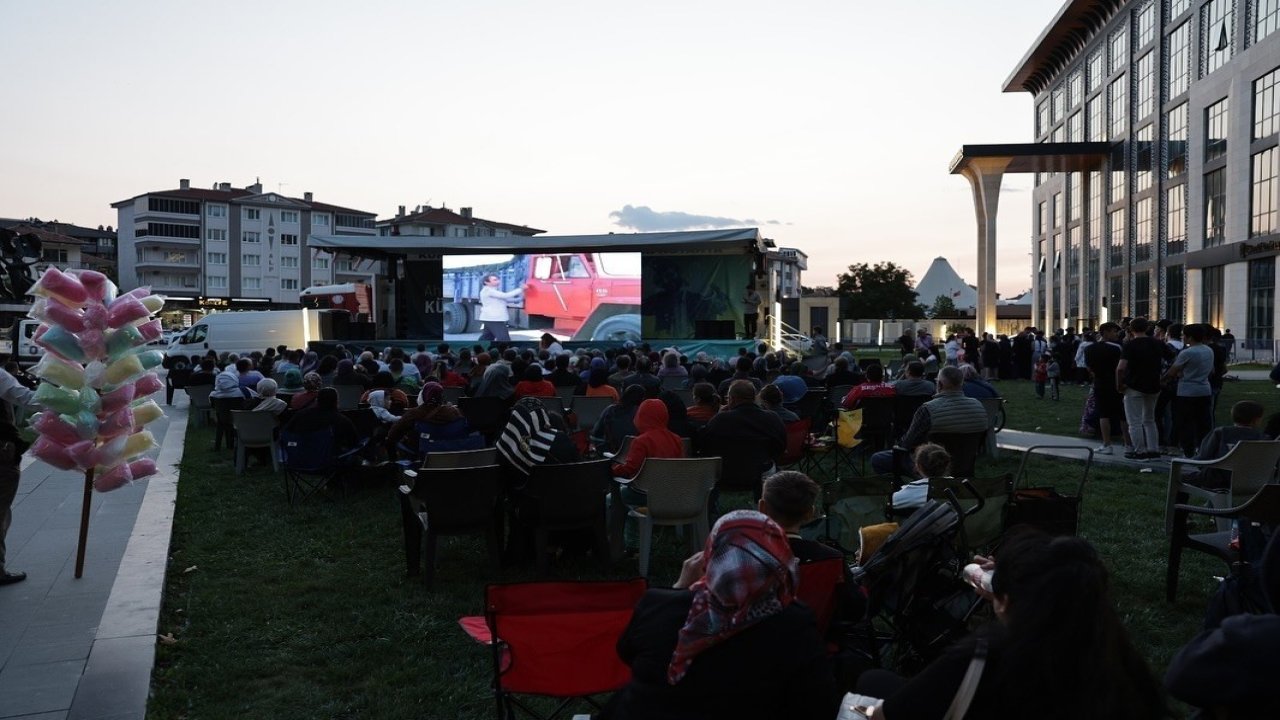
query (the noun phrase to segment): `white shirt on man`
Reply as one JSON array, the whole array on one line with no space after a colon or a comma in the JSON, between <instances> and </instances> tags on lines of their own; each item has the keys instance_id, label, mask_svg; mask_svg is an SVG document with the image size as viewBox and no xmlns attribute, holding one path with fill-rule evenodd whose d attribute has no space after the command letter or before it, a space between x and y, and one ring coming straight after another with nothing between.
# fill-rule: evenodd
<instances>
[{"instance_id":1,"label":"white shirt on man","mask_svg":"<svg viewBox=\"0 0 1280 720\"><path fill-rule=\"evenodd\" d=\"M479 321L484 322L505 322L509 318L507 301L517 298L524 292L520 289L504 292L494 287L486 285L480 291L480 308Z\"/></svg>"}]
</instances>

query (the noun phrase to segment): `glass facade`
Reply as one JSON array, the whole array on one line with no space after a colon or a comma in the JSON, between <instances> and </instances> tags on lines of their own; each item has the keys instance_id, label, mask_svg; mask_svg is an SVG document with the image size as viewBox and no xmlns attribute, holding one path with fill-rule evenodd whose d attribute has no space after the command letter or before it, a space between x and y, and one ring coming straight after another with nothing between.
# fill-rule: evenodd
<instances>
[{"instance_id":1,"label":"glass facade","mask_svg":"<svg viewBox=\"0 0 1280 720\"><path fill-rule=\"evenodd\" d=\"M1185 93L1189 87L1191 62L1190 33L1193 24L1189 21L1184 23L1171 33L1168 38L1167 49L1169 65L1169 72L1167 82L1167 98L1173 99Z\"/></svg>"},{"instance_id":2,"label":"glass facade","mask_svg":"<svg viewBox=\"0 0 1280 720\"><path fill-rule=\"evenodd\" d=\"M1201 9L1201 52L1205 75L1212 73L1223 65L1232 57L1234 41L1235 0L1210 0Z\"/></svg>"},{"instance_id":3,"label":"glass facade","mask_svg":"<svg viewBox=\"0 0 1280 720\"><path fill-rule=\"evenodd\" d=\"M1128 112L1127 76L1122 75L1112 82L1108 89L1110 125L1110 136L1114 138L1124 134L1127 130Z\"/></svg>"},{"instance_id":4,"label":"glass facade","mask_svg":"<svg viewBox=\"0 0 1280 720\"><path fill-rule=\"evenodd\" d=\"M1168 188L1166 192L1166 222L1167 242L1166 255L1172 256L1184 253L1186 249L1186 184L1180 184Z\"/></svg>"},{"instance_id":5,"label":"glass facade","mask_svg":"<svg viewBox=\"0 0 1280 720\"><path fill-rule=\"evenodd\" d=\"M1185 270L1182 265L1167 267L1165 271L1165 291L1166 295L1165 308L1162 317L1169 319L1177 323L1185 322Z\"/></svg>"},{"instance_id":6,"label":"glass facade","mask_svg":"<svg viewBox=\"0 0 1280 720\"><path fill-rule=\"evenodd\" d=\"M1220 169L1204 174L1204 213L1205 247L1212 247L1223 244L1225 237L1226 204L1225 193L1225 169Z\"/></svg>"},{"instance_id":7,"label":"glass facade","mask_svg":"<svg viewBox=\"0 0 1280 720\"><path fill-rule=\"evenodd\" d=\"M1229 105L1227 97L1206 108L1205 114L1206 118L1205 131L1204 160L1207 162L1225 156L1227 151L1227 145L1229 113Z\"/></svg>"},{"instance_id":8,"label":"glass facade","mask_svg":"<svg viewBox=\"0 0 1280 720\"><path fill-rule=\"evenodd\" d=\"M1154 125L1150 124L1138 130L1136 134L1136 169L1135 176L1136 192L1140 193L1150 189L1153 182L1153 159Z\"/></svg>"},{"instance_id":9,"label":"glass facade","mask_svg":"<svg viewBox=\"0 0 1280 720\"><path fill-rule=\"evenodd\" d=\"M1124 268L1126 257L1125 251L1127 230L1126 210L1122 207L1112 211L1109 216L1110 238L1108 257L1108 267L1115 269Z\"/></svg>"},{"instance_id":10,"label":"glass facade","mask_svg":"<svg viewBox=\"0 0 1280 720\"><path fill-rule=\"evenodd\" d=\"M1107 140L1107 129L1104 117L1104 97L1100 94L1088 100L1086 107L1088 140L1092 142L1100 142Z\"/></svg>"},{"instance_id":11,"label":"glass facade","mask_svg":"<svg viewBox=\"0 0 1280 720\"><path fill-rule=\"evenodd\" d=\"M1132 312L1133 317L1151 318L1151 292L1150 271L1141 271L1134 274L1133 278L1134 286L1134 302Z\"/></svg>"},{"instance_id":12,"label":"glass facade","mask_svg":"<svg viewBox=\"0 0 1280 720\"><path fill-rule=\"evenodd\" d=\"M1114 73L1127 67L1129 63L1128 40L1128 25L1122 25L1112 33L1109 43L1109 72Z\"/></svg>"},{"instance_id":13,"label":"glass facade","mask_svg":"<svg viewBox=\"0 0 1280 720\"><path fill-rule=\"evenodd\" d=\"M1271 350L1273 345L1275 309L1275 257L1251 260L1248 264L1248 298L1246 347L1251 348Z\"/></svg>"},{"instance_id":14,"label":"glass facade","mask_svg":"<svg viewBox=\"0 0 1280 720\"><path fill-rule=\"evenodd\" d=\"M1253 6L1253 35L1252 42L1257 43L1275 31L1280 24L1280 0L1252 0Z\"/></svg>"},{"instance_id":15,"label":"glass facade","mask_svg":"<svg viewBox=\"0 0 1280 720\"><path fill-rule=\"evenodd\" d=\"M1202 310L1201 321L1220 328L1223 320L1223 285L1224 267L1219 265L1202 269Z\"/></svg>"},{"instance_id":16,"label":"glass facade","mask_svg":"<svg viewBox=\"0 0 1280 720\"><path fill-rule=\"evenodd\" d=\"M1145 118L1155 110L1156 104L1155 66L1154 68L1155 52L1148 52L1138 60L1136 70L1136 112L1135 121Z\"/></svg>"},{"instance_id":17,"label":"glass facade","mask_svg":"<svg viewBox=\"0 0 1280 720\"><path fill-rule=\"evenodd\" d=\"M1166 121L1167 143L1166 155L1168 159L1168 167L1167 174L1170 179L1186 173L1188 128L1187 129L1188 113L1187 103L1183 103L1168 112Z\"/></svg>"},{"instance_id":18,"label":"glass facade","mask_svg":"<svg viewBox=\"0 0 1280 720\"><path fill-rule=\"evenodd\" d=\"M1277 174L1280 169L1280 149L1273 147L1252 155L1251 180L1251 214L1250 237L1272 234L1277 228L1276 186Z\"/></svg>"},{"instance_id":19,"label":"glass facade","mask_svg":"<svg viewBox=\"0 0 1280 720\"><path fill-rule=\"evenodd\" d=\"M1280 68L1271 72L1256 80L1253 84L1253 139L1258 140L1274 134L1280 129L1280 92L1277 92L1277 80L1280 80Z\"/></svg>"},{"instance_id":20,"label":"glass facade","mask_svg":"<svg viewBox=\"0 0 1280 720\"><path fill-rule=\"evenodd\" d=\"M1152 243L1154 231L1153 214L1154 198L1146 197L1137 202L1135 210L1135 227L1134 262L1144 262L1149 260L1153 257L1152 248Z\"/></svg>"},{"instance_id":21,"label":"glass facade","mask_svg":"<svg viewBox=\"0 0 1280 720\"><path fill-rule=\"evenodd\" d=\"M1156 2L1149 2L1146 6L1139 10L1137 20L1137 48L1142 48L1148 45L1155 37L1156 22L1158 17L1158 8Z\"/></svg>"}]
</instances>

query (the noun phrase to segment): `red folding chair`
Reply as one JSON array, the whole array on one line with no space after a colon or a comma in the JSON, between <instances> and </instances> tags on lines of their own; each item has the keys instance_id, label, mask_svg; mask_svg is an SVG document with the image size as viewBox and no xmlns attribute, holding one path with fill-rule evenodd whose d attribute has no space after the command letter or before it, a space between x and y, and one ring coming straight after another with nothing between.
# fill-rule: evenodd
<instances>
[{"instance_id":1,"label":"red folding chair","mask_svg":"<svg viewBox=\"0 0 1280 720\"><path fill-rule=\"evenodd\" d=\"M825 638L833 618L837 605L837 590L839 585L844 582L844 562L842 558L834 557L800 564L798 585L796 591L797 598L812 610L816 616L819 635Z\"/></svg>"},{"instance_id":2,"label":"red folding chair","mask_svg":"<svg viewBox=\"0 0 1280 720\"><path fill-rule=\"evenodd\" d=\"M802 418L799 420L786 424L786 447L782 456L776 463L779 468L793 467L805 458L806 450L805 444L811 428L811 418Z\"/></svg>"},{"instance_id":3,"label":"red folding chair","mask_svg":"<svg viewBox=\"0 0 1280 720\"><path fill-rule=\"evenodd\" d=\"M643 577L627 581L579 582L534 582L487 585L484 616L461 617L459 624L472 638L491 647L494 673L493 683L498 720L514 719L517 707L529 716L546 720L559 717L578 699L598 709L602 705L590 696L620 690L630 679L630 670L617 655L616 644L632 618L633 609L648 586ZM549 714L543 716L518 694L562 699Z\"/></svg>"}]
</instances>

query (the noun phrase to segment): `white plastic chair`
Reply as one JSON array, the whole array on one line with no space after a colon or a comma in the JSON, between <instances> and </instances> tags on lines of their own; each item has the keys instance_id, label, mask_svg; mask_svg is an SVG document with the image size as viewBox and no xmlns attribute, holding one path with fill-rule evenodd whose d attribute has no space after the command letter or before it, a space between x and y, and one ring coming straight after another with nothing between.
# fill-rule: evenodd
<instances>
[{"instance_id":1,"label":"white plastic chair","mask_svg":"<svg viewBox=\"0 0 1280 720\"><path fill-rule=\"evenodd\" d=\"M646 459L638 474L630 483L632 487L647 494L646 508L631 511L630 515L638 520L640 533L639 562L639 575L646 576L648 571L654 526L693 527L688 537L693 552L702 548L709 533L708 500L720 471L720 457L706 458L663 459L653 458Z\"/></svg>"},{"instance_id":2,"label":"white plastic chair","mask_svg":"<svg viewBox=\"0 0 1280 720\"><path fill-rule=\"evenodd\" d=\"M1277 466L1280 462L1280 441L1243 441L1238 443L1224 456L1216 460L1195 460L1183 458L1175 458L1171 461L1166 509L1166 535L1172 535L1174 505L1181 501L1178 496L1185 495L1191 500L1204 502L1207 506L1220 509L1237 506L1254 495L1264 486L1275 481ZM1214 469L1230 471L1231 475L1230 485L1227 492L1217 492L1182 482L1182 473L1185 467L1197 469L1202 473ZM1217 518L1218 531L1230 530L1231 518Z\"/></svg>"},{"instance_id":3,"label":"white plastic chair","mask_svg":"<svg viewBox=\"0 0 1280 720\"><path fill-rule=\"evenodd\" d=\"M277 416L269 412L231 410L232 425L237 435L236 450L236 473L241 476L245 473L247 464L247 448L268 448L271 457L273 468L276 472L280 471L278 446L275 434L277 423Z\"/></svg>"},{"instance_id":4,"label":"white plastic chair","mask_svg":"<svg viewBox=\"0 0 1280 720\"><path fill-rule=\"evenodd\" d=\"M189 410L189 415L196 420L199 426L208 425L212 410L210 395L213 389L213 385L206 385L192 386L188 385L185 389L190 401Z\"/></svg>"}]
</instances>

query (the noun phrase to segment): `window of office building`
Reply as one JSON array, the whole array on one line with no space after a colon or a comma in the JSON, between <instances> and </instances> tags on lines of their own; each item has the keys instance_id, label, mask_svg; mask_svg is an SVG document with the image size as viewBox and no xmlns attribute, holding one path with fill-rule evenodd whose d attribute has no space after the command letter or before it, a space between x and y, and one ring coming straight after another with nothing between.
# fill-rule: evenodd
<instances>
[{"instance_id":1,"label":"window of office building","mask_svg":"<svg viewBox=\"0 0 1280 720\"><path fill-rule=\"evenodd\" d=\"M1103 53L1100 50L1093 53L1089 58L1087 62L1087 79L1088 91L1092 92L1101 86L1105 76L1105 65Z\"/></svg>"},{"instance_id":2,"label":"window of office building","mask_svg":"<svg viewBox=\"0 0 1280 720\"><path fill-rule=\"evenodd\" d=\"M242 265L249 267L260 266L261 262L261 256L257 254L242 254Z\"/></svg>"},{"instance_id":3,"label":"window of office building","mask_svg":"<svg viewBox=\"0 0 1280 720\"><path fill-rule=\"evenodd\" d=\"M1280 0L1253 0L1254 4L1253 14L1254 24L1253 42L1257 43L1275 31L1280 24Z\"/></svg>"},{"instance_id":4,"label":"window of office building","mask_svg":"<svg viewBox=\"0 0 1280 720\"><path fill-rule=\"evenodd\" d=\"M1059 281L1062 271L1063 237L1060 233L1056 233L1053 238L1054 255L1053 260L1053 271L1054 287L1060 287Z\"/></svg>"},{"instance_id":5,"label":"window of office building","mask_svg":"<svg viewBox=\"0 0 1280 720\"><path fill-rule=\"evenodd\" d=\"M1173 178L1185 173L1187 168L1188 110L1188 104L1184 103L1168 111L1166 125L1167 137L1166 154L1168 161L1168 177Z\"/></svg>"},{"instance_id":6,"label":"window of office building","mask_svg":"<svg viewBox=\"0 0 1280 720\"><path fill-rule=\"evenodd\" d=\"M210 289L226 289L227 285L227 277L224 275L210 275L206 277L206 287Z\"/></svg>"},{"instance_id":7,"label":"window of office building","mask_svg":"<svg viewBox=\"0 0 1280 720\"><path fill-rule=\"evenodd\" d=\"M1186 183L1167 188L1166 194L1166 216L1167 242L1166 255L1171 256L1186 252Z\"/></svg>"},{"instance_id":8,"label":"window of office building","mask_svg":"<svg viewBox=\"0 0 1280 720\"><path fill-rule=\"evenodd\" d=\"M1101 94L1090 99L1086 104L1088 140L1094 142L1101 142L1107 139L1107 128L1105 124L1103 112L1104 104L1104 99Z\"/></svg>"},{"instance_id":9,"label":"window of office building","mask_svg":"<svg viewBox=\"0 0 1280 720\"><path fill-rule=\"evenodd\" d=\"M1153 214L1154 198L1148 197L1138 201L1135 208L1135 262L1142 262L1152 259L1152 249L1154 230Z\"/></svg>"},{"instance_id":10,"label":"window of office building","mask_svg":"<svg viewBox=\"0 0 1280 720\"><path fill-rule=\"evenodd\" d=\"M1124 278L1119 276L1109 277L1108 286L1108 291L1107 306L1113 321L1117 321L1125 315L1124 288Z\"/></svg>"},{"instance_id":11,"label":"window of office building","mask_svg":"<svg viewBox=\"0 0 1280 720\"><path fill-rule=\"evenodd\" d=\"M281 211L281 222L295 224L299 222L299 213L296 211Z\"/></svg>"},{"instance_id":12,"label":"window of office building","mask_svg":"<svg viewBox=\"0 0 1280 720\"><path fill-rule=\"evenodd\" d=\"M1079 283L1074 282L1069 284L1067 301L1068 305L1068 317L1077 319L1080 315L1079 290Z\"/></svg>"},{"instance_id":13,"label":"window of office building","mask_svg":"<svg viewBox=\"0 0 1280 720\"><path fill-rule=\"evenodd\" d=\"M1229 115L1229 108L1228 97L1223 99L1206 108L1205 113L1206 118L1205 133L1205 158L1206 162L1225 156L1227 151L1227 146Z\"/></svg>"},{"instance_id":14,"label":"window of office building","mask_svg":"<svg viewBox=\"0 0 1280 720\"><path fill-rule=\"evenodd\" d=\"M1138 12L1137 25L1137 47L1144 47L1154 39L1155 35L1157 12L1157 6L1155 2L1150 2Z\"/></svg>"},{"instance_id":15,"label":"window of office building","mask_svg":"<svg viewBox=\"0 0 1280 720\"><path fill-rule=\"evenodd\" d=\"M1254 108L1253 139L1258 140L1273 134L1280 130L1280 88L1277 88L1277 82L1280 78L1280 67L1256 80L1253 85L1254 95Z\"/></svg>"},{"instance_id":16,"label":"window of office building","mask_svg":"<svg viewBox=\"0 0 1280 720\"><path fill-rule=\"evenodd\" d=\"M211 241L227 241L227 229L209 228L206 231L206 240Z\"/></svg>"},{"instance_id":17,"label":"window of office building","mask_svg":"<svg viewBox=\"0 0 1280 720\"><path fill-rule=\"evenodd\" d=\"M280 278L280 286L281 290L297 290L299 286L299 281L295 278Z\"/></svg>"},{"instance_id":18,"label":"window of office building","mask_svg":"<svg viewBox=\"0 0 1280 720\"><path fill-rule=\"evenodd\" d=\"M1083 82L1083 74L1081 70L1077 69L1070 75L1067 85L1067 97L1066 101L1068 109L1072 109L1079 105L1084 99Z\"/></svg>"},{"instance_id":19,"label":"window of office building","mask_svg":"<svg viewBox=\"0 0 1280 720\"><path fill-rule=\"evenodd\" d=\"M1061 143L1066 141L1066 128L1062 124L1054 128L1052 135L1052 142L1057 143ZM469 230L468 233L473 232L477 235L481 234L482 231Z\"/></svg>"},{"instance_id":20,"label":"window of office building","mask_svg":"<svg viewBox=\"0 0 1280 720\"><path fill-rule=\"evenodd\" d=\"M1060 86L1052 91L1052 123L1056 124L1063 119L1065 108L1065 96L1063 87Z\"/></svg>"},{"instance_id":21,"label":"window of office building","mask_svg":"<svg viewBox=\"0 0 1280 720\"><path fill-rule=\"evenodd\" d=\"M1191 73L1190 54L1190 38L1192 23L1188 21L1183 23L1169 35L1167 44L1168 60L1169 66L1167 80L1168 99L1173 99L1186 92L1189 86Z\"/></svg>"},{"instance_id":22,"label":"window of office building","mask_svg":"<svg viewBox=\"0 0 1280 720\"><path fill-rule=\"evenodd\" d=\"M247 243L260 243L260 233L255 231L242 231L242 242Z\"/></svg>"},{"instance_id":23,"label":"window of office building","mask_svg":"<svg viewBox=\"0 0 1280 720\"><path fill-rule=\"evenodd\" d=\"M227 206L222 204L208 204L206 207L207 216L211 218L222 218L226 217L227 211Z\"/></svg>"},{"instance_id":24,"label":"window of office building","mask_svg":"<svg viewBox=\"0 0 1280 720\"><path fill-rule=\"evenodd\" d=\"M1127 78L1122 74L1118 79L1112 82L1108 89L1110 124L1110 132L1112 139L1126 133L1128 119L1127 112L1128 108L1127 83Z\"/></svg>"},{"instance_id":25,"label":"window of office building","mask_svg":"<svg viewBox=\"0 0 1280 720\"><path fill-rule=\"evenodd\" d=\"M1153 166L1154 124L1149 124L1137 131L1136 156L1136 171L1135 176L1136 192L1140 193L1151 188L1153 181Z\"/></svg>"},{"instance_id":26,"label":"window of office building","mask_svg":"<svg viewBox=\"0 0 1280 720\"><path fill-rule=\"evenodd\" d=\"M294 246L298 245L298 235L286 233L280 235L280 244L283 246Z\"/></svg>"},{"instance_id":27,"label":"window of office building","mask_svg":"<svg viewBox=\"0 0 1280 720\"><path fill-rule=\"evenodd\" d=\"M299 259L295 256L291 256L285 255L280 257L280 268L297 268L299 265Z\"/></svg>"},{"instance_id":28,"label":"window of office building","mask_svg":"<svg viewBox=\"0 0 1280 720\"><path fill-rule=\"evenodd\" d=\"M1063 207L1063 194L1059 192L1053 195L1053 200L1051 222L1051 226L1056 228L1061 227L1064 218Z\"/></svg>"},{"instance_id":29,"label":"window of office building","mask_svg":"<svg viewBox=\"0 0 1280 720\"><path fill-rule=\"evenodd\" d=\"M1162 316L1176 323L1182 323L1185 318L1185 269L1183 265L1165 267L1165 274L1166 285L1165 290L1166 296L1164 312Z\"/></svg>"},{"instance_id":30,"label":"window of office building","mask_svg":"<svg viewBox=\"0 0 1280 720\"><path fill-rule=\"evenodd\" d=\"M1204 212L1205 248L1221 245L1224 241L1225 235L1226 200L1225 195L1225 169L1221 168L1204 175Z\"/></svg>"},{"instance_id":31,"label":"window of office building","mask_svg":"<svg viewBox=\"0 0 1280 720\"><path fill-rule=\"evenodd\" d=\"M212 265L227 265L227 253L223 252L206 252L206 263Z\"/></svg>"},{"instance_id":32,"label":"window of office building","mask_svg":"<svg viewBox=\"0 0 1280 720\"><path fill-rule=\"evenodd\" d=\"M1170 0L1170 11L1169 18L1173 20L1189 9L1192 3L1192 0Z\"/></svg>"},{"instance_id":33,"label":"window of office building","mask_svg":"<svg viewBox=\"0 0 1280 720\"><path fill-rule=\"evenodd\" d=\"M246 276L241 278L242 291L257 291L261 289L261 278L255 277L250 277Z\"/></svg>"},{"instance_id":34,"label":"window of office building","mask_svg":"<svg viewBox=\"0 0 1280 720\"><path fill-rule=\"evenodd\" d=\"M326 214L319 214L313 213L311 217L312 225L315 227L329 227L329 216Z\"/></svg>"},{"instance_id":35,"label":"window of office building","mask_svg":"<svg viewBox=\"0 0 1280 720\"><path fill-rule=\"evenodd\" d=\"M1129 60L1128 35L1129 31L1128 26L1124 25L1118 29L1111 35L1109 43L1109 72L1114 73L1127 67Z\"/></svg>"},{"instance_id":36,"label":"window of office building","mask_svg":"<svg viewBox=\"0 0 1280 720\"><path fill-rule=\"evenodd\" d=\"M1124 208L1118 208L1110 213L1110 240L1108 258L1108 266L1112 268L1121 268L1125 265L1127 225L1126 220L1126 213Z\"/></svg>"},{"instance_id":37,"label":"window of office building","mask_svg":"<svg viewBox=\"0 0 1280 720\"><path fill-rule=\"evenodd\" d=\"M1274 334L1275 282L1275 257L1269 257L1250 261L1248 265L1248 294L1246 347L1255 348L1271 349Z\"/></svg>"},{"instance_id":38,"label":"window of office building","mask_svg":"<svg viewBox=\"0 0 1280 720\"><path fill-rule=\"evenodd\" d=\"M1067 142L1083 142L1082 117L1081 112L1077 112L1069 116L1066 124L1067 132Z\"/></svg>"},{"instance_id":39,"label":"window of office building","mask_svg":"<svg viewBox=\"0 0 1280 720\"><path fill-rule=\"evenodd\" d=\"M1154 111L1156 107L1154 64L1155 51L1146 54L1138 60L1136 71L1137 75L1136 102L1136 119L1144 118Z\"/></svg>"},{"instance_id":40,"label":"window of office building","mask_svg":"<svg viewBox=\"0 0 1280 720\"><path fill-rule=\"evenodd\" d=\"M1202 321L1218 328L1222 328L1223 314L1223 266L1206 267L1201 270L1202 280Z\"/></svg>"},{"instance_id":41,"label":"window of office building","mask_svg":"<svg viewBox=\"0 0 1280 720\"><path fill-rule=\"evenodd\" d=\"M1142 271L1134 274L1134 294L1133 317L1151 318L1151 305L1150 298L1151 292L1150 271Z\"/></svg>"},{"instance_id":42,"label":"window of office building","mask_svg":"<svg viewBox=\"0 0 1280 720\"><path fill-rule=\"evenodd\" d=\"M1276 184L1278 171L1280 171L1280 149L1273 147L1253 155L1251 171L1251 214L1250 237L1272 234L1277 230Z\"/></svg>"},{"instance_id":43,"label":"window of office building","mask_svg":"<svg viewBox=\"0 0 1280 720\"><path fill-rule=\"evenodd\" d=\"M1048 228L1047 203L1042 201L1038 204L1036 222L1036 234L1044 234Z\"/></svg>"},{"instance_id":44,"label":"window of office building","mask_svg":"<svg viewBox=\"0 0 1280 720\"><path fill-rule=\"evenodd\" d=\"M1113 147L1109 163L1109 203L1115 203L1121 201L1127 196L1127 191L1126 154L1124 145L1118 145Z\"/></svg>"},{"instance_id":45,"label":"window of office building","mask_svg":"<svg viewBox=\"0 0 1280 720\"><path fill-rule=\"evenodd\" d=\"M1210 0L1202 7L1201 14L1202 38L1201 43L1204 71L1206 75L1213 72L1227 62L1232 57L1234 28L1234 0Z\"/></svg>"},{"instance_id":46,"label":"window of office building","mask_svg":"<svg viewBox=\"0 0 1280 720\"><path fill-rule=\"evenodd\" d=\"M260 210L256 208L244 208L243 217L245 220L254 221L260 220Z\"/></svg>"},{"instance_id":47,"label":"window of office building","mask_svg":"<svg viewBox=\"0 0 1280 720\"><path fill-rule=\"evenodd\" d=\"M1079 173L1073 173L1068 176L1070 194L1067 206L1068 217L1067 219L1069 223L1077 221L1081 219L1082 200L1082 175Z\"/></svg>"},{"instance_id":48,"label":"window of office building","mask_svg":"<svg viewBox=\"0 0 1280 720\"><path fill-rule=\"evenodd\" d=\"M1081 228L1078 226L1071 228L1068 232L1068 278L1075 278L1079 276L1081 261Z\"/></svg>"},{"instance_id":49,"label":"window of office building","mask_svg":"<svg viewBox=\"0 0 1280 720\"><path fill-rule=\"evenodd\" d=\"M1047 99L1037 107L1036 122L1036 136L1044 135L1050 131L1051 126L1049 102Z\"/></svg>"},{"instance_id":50,"label":"window of office building","mask_svg":"<svg viewBox=\"0 0 1280 720\"><path fill-rule=\"evenodd\" d=\"M158 212L189 215L200 215L200 203L196 201L153 197L148 198L148 212Z\"/></svg>"}]
</instances>

